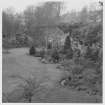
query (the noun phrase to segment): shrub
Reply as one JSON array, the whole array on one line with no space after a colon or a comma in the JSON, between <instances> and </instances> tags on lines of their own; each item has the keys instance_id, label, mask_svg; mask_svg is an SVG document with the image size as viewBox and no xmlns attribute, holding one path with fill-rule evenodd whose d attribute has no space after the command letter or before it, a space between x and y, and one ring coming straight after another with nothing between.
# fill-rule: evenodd
<instances>
[{"instance_id":1,"label":"shrub","mask_svg":"<svg viewBox=\"0 0 105 105\"><path fill-rule=\"evenodd\" d=\"M73 69L72 70L72 74L75 75L82 74L83 68L83 66L79 65L75 65Z\"/></svg>"},{"instance_id":2,"label":"shrub","mask_svg":"<svg viewBox=\"0 0 105 105\"><path fill-rule=\"evenodd\" d=\"M47 49L51 49L52 48L52 44L53 43L49 42L47 48Z\"/></svg>"},{"instance_id":3,"label":"shrub","mask_svg":"<svg viewBox=\"0 0 105 105\"><path fill-rule=\"evenodd\" d=\"M20 102L21 100L25 100L29 102L30 104L32 102L32 98L35 94L35 93L40 91L40 86L41 88L40 82L36 80L37 79L33 76L32 76L28 78L18 75L11 75L10 78L22 80L21 81L19 84L18 83L15 89L11 92L6 94L5 92L4 97L5 95L4 100L4 101L11 102Z\"/></svg>"},{"instance_id":4,"label":"shrub","mask_svg":"<svg viewBox=\"0 0 105 105\"><path fill-rule=\"evenodd\" d=\"M66 50L66 54L65 58L68 59L72 59L73 57L73 51L71 47L70 49Z\"/></svg>"},{"instance_id":5,"label":"shrub","mask_svg":"<svg viewBox=\"0 0 105 105\"><path fill-rule=\"evenodd\" d=\"M36 50L33 45L29 50L29 54L31 55L35 55L36 51Z\"/></svg>"},{"instance_id":6,"label":"shrub","mask_svg":"<svg viewBox=\"0 0 105 105\"><path fill-rule=\"evenodd\" d=\"M55 49L52 51L51 58L52 56L52 60L54 63L59 62L60 57L58 52L57 49Z\"/></svg>"},{"instance_id":7,"label":"shrub","mask_svg":"<svg viewBox=\"0 0 105 105\"><path fill-rule=\"evenodd\" d=\"M45 55L45 52L43 48L40 52L40 57L43 59Z\"/></svg>"},{"instance_id":8,"label":"shrub","mask_svg":"<svg viewBox=\"0 0 105 105\"><path fill-rule=\"evenodd\" d=\"M70 37L68 35L65 40L64 46L64 50L67 50L71 48L71 44Z\"/></svg>"},{"instance_id":9,"label":"shrub","mask_svg":"<svg viewBox=\"0 0 105 105\"><path fill-rule=\"evenodd\" d=\"M24 92L22 88L18 87L15 88L15 89L10 92L9 92L4 93L3 91L2 96L2 102L4 103L8 103L11 102L9 103L21 102L22 101L24 96L23 97L23 92Z\"/></svg>"},{"instance_id":10,"label":"shrub","mask_svg":"<svg viewBox=\"0 0 105 105\"><path fill-rule=\"evenodd\" d=\"M102 94L102 87L101 89L102 85L102 66L97 65L97 63L95 63L92 61L88 59L86 59L82 57L78 58L77 58L70 60L66 60L60 64L63 66L64 66L64 70L66 70L67 71L69 75L65 78L66 84L68 86L75 88L79 90L83 90L85 91L89 90L92 92L90 93L89 91L89 94ZM71 77L71 80L66 81L69 76ZM79 89L81 88L81 85L83 89Z\"/></svg>"}]
</instances>

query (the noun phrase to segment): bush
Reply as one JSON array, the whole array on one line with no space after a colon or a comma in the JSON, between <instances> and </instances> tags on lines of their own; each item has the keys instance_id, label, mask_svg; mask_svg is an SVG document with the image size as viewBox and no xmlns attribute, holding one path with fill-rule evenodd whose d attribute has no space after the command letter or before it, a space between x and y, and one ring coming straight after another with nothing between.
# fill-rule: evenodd
<instances>
[{"instance_id":1,"label":"bush","mask_svg":"<svg viewBox=\"0 0 105 105\"><path fill-rule=\"evenodd\" d=\"M68 59L72 59L73 57L73 52L72 48L67 50L66 49L66 54L65 58Z\"/></svg>"},{"instance_id":2,"label":"bush","mask_svg":"<svg viewBox=\"0 0 105 105\"><path fill-rule=\"evenodd\" d=\"M93 95L98 94L102 95L102 66L97 65L97 63L95 63L92 61L88 59L86 59L82 57L79 58L77 59L78 58L70 60L66 60L60 64L64 67L63 69L67 71L69 75L65 78L66 84L66 85L76 89L80 91L81 89L81 91L85 91L87 92L88 90L88 94ZM71 79L69 82L68 78L70 75Z\"/></svg>"},{"instance_id":3,"label":"bush","mask_svg":"<svg viewBox=\"0 0 105 105\"><path fill-rule=\"evenodd\" d=\"M27 47L28 45L27 41L23 40L20 41L15 39L8 39L8 40L4 38L3 39L2 44L3 48L14 48Z\"/></svg>"},{"instance_id":4,"label":"bush","mask_svg":"<svg viewBox=\"0 0 105 105\"><path fill-rule=\"evenodd\" d=\"M94 22L91 24L92 23L82 26L84 27L79 26L79 28L75 28L72 32L71 38L76 39L75 41L83 41L79 43L85 46L83 48L84 52L85 50L84 54L80 53L82 52L81 48L80 50L74 50L72 51L70 43L69 36L67 36L65 42L64 46L64 50L65 51L61 52L65 54L65 59L62 63L61 65L66 72L68 72L69 75L72 75L72 81L68 81L68 84L70 84L70 86L77 87L78 89L79 85L81 88L81 86L86 89L91 90L91 92L96 94L97 91L101 93L102 93L102 63L103 65L102 56L102 23L100 22ZM66 78L68 78L67 76ZM86 48L88 49L85 49ZM71 59L72 58L74 59Z\"/></svg>"},{"instance_id":5,"label":"bush","mask_svg":"<svg viewBox=\"0 0 105 105\"><path fill-rule=\"evenodd\" d=\"M64 46L64 50L67 50L71 48L71 44L70 37L68 35L65 40Z\"/></svg>"},{"instance_id":6,"label":"bush","mask_svg":"<svg viewBox=\"0 0 105 105\"><path fill-rule=\"evenodd\" d=\"M40 52L40 57L43 59L45 56L45 52L43 48Z\"/></svg>"},{"instance_id":7,"label":"bush","mask_svg":"<svg viewBox=\"0 0 105 105\"><path fill-rule=\"evenodd\" d=\"M19 84L18 83L14 90L8 93L3 93L3 102L19 102L23 101L27 102L27 100L30 104L32 102L32 98L36 93L42 91L40 89L44 88L45 87L41 86L41 81L37 81L35 77L34 76L30 76L29 78L21 76L22 75L16 75L18 74L14 75L11 75L10 78L14 79L18 80L17 79L21 81Z\"/></svg>"},{"instance_id":8,"label":"bush","mask_svg":"<svg viewBox=\"0 0 105 105\"><path fill-rule=\"evenodd\" d=\"M57 49L54 49L52 52L51 57L53 62L55 63L59 62L60 57L58 52Z\"/></svg>"},{"instance_id":9,"label":"bush","mask_svg":"<svg viewBox=\"0 0 105 105\"><path fill-rule=\"evenodd\" d=\"M75 75L82 74L83 68L83 66L79 65L75 65L73 69L72 70L72 74Z\"/></svg>"},{"instance_id":10,"label":"bush","mask_svg":"<svg viewBox=\"0 0 105 105\"><path fill-rule=\"evenodd\" d=\"M29 54L31 55L35 55L36 51L36 50L33 45L29 50Z\"/></svg>"}]
</instances>

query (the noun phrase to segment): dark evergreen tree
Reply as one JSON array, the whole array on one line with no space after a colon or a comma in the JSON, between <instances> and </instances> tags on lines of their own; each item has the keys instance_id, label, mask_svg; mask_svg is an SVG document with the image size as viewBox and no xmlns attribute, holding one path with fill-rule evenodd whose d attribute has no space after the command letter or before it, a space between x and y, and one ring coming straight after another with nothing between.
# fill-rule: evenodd
<instances>
[{"instance_id":1,"label":"dark evergreen tree","mask_svg":"<svg viewBox=\"0 0 105 105\"><path fill-rule=\"evenodd\" d=\"M67 36L65 40L64 47L64 53L66 54L66 58L71 59L72 59L73 55L73 51L71 45L71 43L70 36Z\"/></svg>"},{"instance_id":2,"label":"dark evergreen tree","mask_svg":"<svg viewBox=\"0 0 105 105\"><path fill-rule=\"evenodd\" d=\"M65 51L71 48L71 44L70 37L68 35L65 40L64 47L64 49Z\"/></svg>"},{"instance_id":3,"label":"dark evergreen tree","mask_svg":"<svg viewBox=\"0 0 105 105\"><path fill-rule=\"evenodd\" d=\"M36 50L33 45L29 50L29 54L31 55L35 55L36 51Z\"/></svg>"},{"instance_id":4,"label":"dark evergreen tree","mask_svg":"<svg viewBox=\"0 0 105 105\"><path fill-rule=\"evenodd\" d=\"M50 42L48 42L48 44L47 48L50 49L52 48L52 43Z\"/></svg>"}]
</instances>

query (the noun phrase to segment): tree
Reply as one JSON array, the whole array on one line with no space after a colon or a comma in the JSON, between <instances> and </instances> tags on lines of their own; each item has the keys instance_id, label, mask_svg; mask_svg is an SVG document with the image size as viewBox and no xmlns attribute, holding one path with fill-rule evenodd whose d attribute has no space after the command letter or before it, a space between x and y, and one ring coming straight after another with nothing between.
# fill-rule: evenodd
<instances>
[{"instance_id":1,"label":"tree","mask_svg":"<svg viewBox=\"0 0 105 105\"><path fill-rule=\"evenodd\" d=\"M70 36L67 36L65 40L64 46L64 50L70 49L71 47L71 45Z\"/></svg>"},{"instance_id":2,"label":"tree","mask_svg":"<svg viewBox=\"0 0 105 105\"><path fill-rule=\"evenodd\" d=\"M44 33L44 29L49 28L47 27L52 27L57 24L58 21L60 17L61 9L62 2L46 2L40 6L36 7L36 8L33 6L28 7L24 12L25 22L28 33L28 35L32 36L35 40L35 42L38 46L39 45L41 44L42 41L43 44L43 39L45 39L44 36L45 38Z\"/></svg>"},{"instance_id":3,"label":"tree","mask_svg":"<svg viewBox=\"0 0 105 105\"><path fill-rule=\"evenodd\" d=\"M7 10L3 10L2 15L2 26L3 26L2 30L3 40L3 47L8 48L12 46L10 45L12 42L11 38L12 39L15 39L17 33L22 33L23 32L22 27L23 29L22 20L23 18L20 17L23 15L14 13L14 11L10 9L5 9Z\"/></svg>"},{"instance_id":4,"label":"tree","mask_svg":"<svg viewBox=\"0 0 105 105\"><path fill-rule=\"evenodd\" d=\"M82 8L82 9L79 15L80 15L79 18L80 18L80 22L85 23L89 22L88 21L88 12L87 7L86 7Z\"/></svg>"},{"instance_id":5,"label":"tree","mask_svg":"<svg viewBox=\"0 0 105 105\"><path fill-rule=\"evenodd\" d=\"M36 51L36 50L33 45L29 50L29 54L31 55L35 55Z\"/></svg>"},{"instance_id":6,"label":"tree","mask_svg":"<svg viewBox=\"0 0 105 105\"><path fill-rule=\"evenodd\" d=\"M3 29L2 27L3 31L2 30L3 34L8 35L8 37L13 37L16 33L20 31L19 29L21 28L20 25L21 27L21 22L22 18L20 18L21 16L21 14L16 14L11 10L7 10L9 9L5 10L2 12L2 21Z\"/></svg>"}]
</instances>

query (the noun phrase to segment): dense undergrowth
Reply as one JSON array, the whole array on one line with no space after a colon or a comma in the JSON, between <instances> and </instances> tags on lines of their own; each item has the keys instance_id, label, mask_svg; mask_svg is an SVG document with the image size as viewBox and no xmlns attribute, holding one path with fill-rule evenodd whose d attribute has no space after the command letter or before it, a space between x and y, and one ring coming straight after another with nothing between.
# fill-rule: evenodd
<instances>
[{"instance_id":1,"label":"dense undergrowth","mask_svg":"<svg viewBox=\"0 0 105 105\"><path fill-rule=\"evenodd\" d=\"M91 24L84 27L81 27L72 33L77 32L79 36L75 37L76 36L72 36L77 40L75 41L79 41L79 44L85 47L87 49L78 49L77 47L78 53L74 48L72 57L70 60L69 55L64 61L61 62L59 67L57 68L63 69L63 70L68 72L69 75L66 77L65 78L63 85L66 85L80 91L85 91L91 95L95 95L97 94L102 95L102 67L103 69L102 62L103 62L102 57L102 27L101 23L94 23L96 24ZM72 52L68 51L70 52L67 52L66 56L70 54ZM82 44L80 43L81 41L82 43ZM84 50L83 52L81 51ZM69 59L67 59L68 57Z\"/></svg>"}]
</instances>

